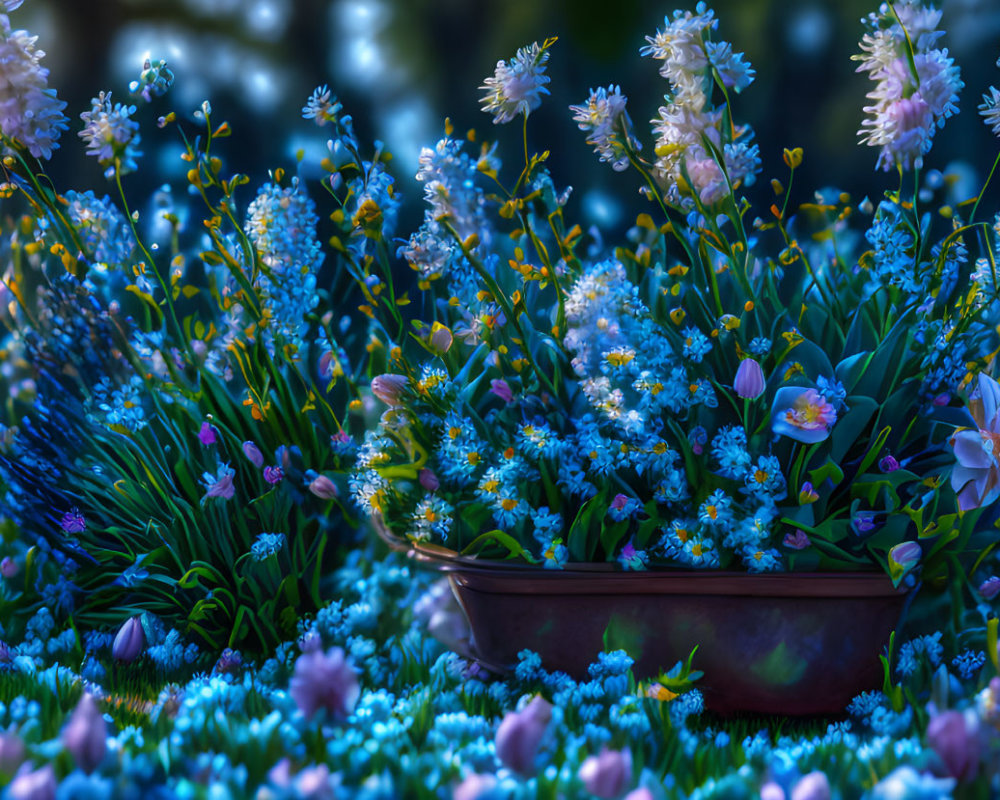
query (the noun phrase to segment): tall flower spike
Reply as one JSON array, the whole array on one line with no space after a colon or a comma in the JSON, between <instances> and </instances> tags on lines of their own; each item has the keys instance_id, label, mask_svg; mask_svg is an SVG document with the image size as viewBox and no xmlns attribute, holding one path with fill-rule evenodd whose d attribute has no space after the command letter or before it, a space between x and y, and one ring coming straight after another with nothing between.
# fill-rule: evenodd
<instances>
[{"instance_id":1,"label":"tall flower spike","mask_svg":"<svg viewBox=\"0 0 1000 800\"><path fill-rule=\"evenodd\" d=\"M545 63L549 58L548 48L555 40L548 40L541 45L536 42L527 47L520 48L514 58L508 62L498 61L494 76L486 78L480 88L488 92L480 102L484 105L483 110L493 114L495 124L507 123L520 114L526 115L541 105L541 95L550 93L544 86L551 81L544 73Z\"/></svg>"},{"instance_id":2,"label":"tall flower spike","mask_svg":"<svg viewBox=\"0 0 1000 800\"><path fill-rule=\"evenodd\" d=\"M628 167L629 159L626 143L637 152L641 146L631 133L632 123L625 109L627 98L621 94L618 86L612 85L607 88L592 90L586 104L569 107L575 113L573 118L580 129L588 134L586 142L594 147L601 161L610 163L615 171L622 171Z\"/></svg>"},{"instance_id":3,"label":"tall flower spike","mask_svg":"<svg viewBox=\"0 0 1000 800\"><path fill-rule=\"evenodd\" d=\"M55 91L47 87L48 69L41 66L40 62L45 53L34 46L37 38L22 30L11 31L9 19L0 13L0 132L24 145L33 157L49 159L52 150L57 148L60 132L68 128L68 120L62 112L67 103L57 99ZM9 11L21 4L5 0L4 9Z\"/></svg>"},{"instance_id":4,"label":"tall flower spike","mask_svg":"<svg viewBox=\"0 0 1000 800\"><path fill-rule=\"evenodd\" d=\"M922 166L923 157L930 149L935 128L943 126L945 120L957 112L958 93L964 85L960 78L960 73L945 49L933 48L933 44L944 32L936 30L941 14L933 9L926 9L914 0L907 0L892 7L883 3L878 14L871 14L866 21L870 31L864 35L861 44L862 53L852 57L861 63L857 72L867 72L877 86L866 96L872 103L863 109L867 115L858 133L861 143L880 148L877 167L887 171L896 165L906 170Z\"/></svg>"}]
</instances>

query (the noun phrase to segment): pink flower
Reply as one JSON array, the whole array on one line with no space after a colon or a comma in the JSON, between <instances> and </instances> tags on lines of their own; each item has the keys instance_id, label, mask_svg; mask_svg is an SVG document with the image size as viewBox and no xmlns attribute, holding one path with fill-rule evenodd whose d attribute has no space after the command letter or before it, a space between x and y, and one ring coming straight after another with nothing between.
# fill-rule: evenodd
<instances>
[{"instance_id":1,"label":"pink flower","mask_svg":"<svg viewBox=\"0 0 1000 800\"><path fill-rule=\"evenodd\" d=\"M825 440L837 419L836 411L825 397L812 388L787 386L779 389L775 397L771 413L773 432L777 435L783 435L802 443L813 444Z\"/></svg>"},{"instance_id":2,"label":"pink flower","mask_svg":"<svg viewBox=\"0 0 1000 800\"><path fill-rule=\"evenodd\" d=\"M533 776L536 771L535 761L551 717L553 706L540 696L535 696L523 710L510 712L503 719L496 733L495 746L497 758L508 768L524 777Z\"/></svg>"},{"instance_id":3,"label":"pink flower","mask_svg":"<svg viewBox=\"0 0 1000 800\"><path fill-rule=\"evenodd\" d=\"M81 770L88 774L94 772L103 760L106 752L107 724L92 694L85 691L62 732L61 737L63 744Z\"/></svg>"},{"instance_id":4,"label":"pink flower","mask_svg":"<svg viewBox=\"0 0 1000 800\"><path fill-rule=\"evenodd\" d=\"M318 475L309 485L309 489L313 494L322 499L328 500L336 498L339 493L337 488L333 481L328 477L324 475Z\"/></svg>"},{"instance_id":5,"label":"pink flower","mask_svg":"<svg viewBox=\"0 0 1000 800\"><path fill-rule=\"evenodd\" d=\"M827 777L823 771L813 771L801 777L794 786L791 793L791 800L831 800L831 788Z\"/></svg>"},{"instance_id":6,"label":"pink flower","mask_svg":"<svg viewBox=\"0 0 1000 800\"><path fill-rule=\"evenodd\" d=\"M392 406L400 405L403 393L409 383L407 377L395 374L383 374L372 379L371 384L372 393L386 404Z\"/></svg>"},{"instance_id":7,"label":"pink flower","mask_svg":"<svg viewBox=\"0 0 1000 800\"><path fill-rule=\"evenodd\" d=\"M356 672L340 647L332 647L325 653L318 650L304 653L296 660L293 676L290 683L289 692L298 707L306 717L311 717L321 708L326 709L328 713L337 718L347 717L353 709L360 695L360 689Z\"/></svg>"},{"instance_id":8,"label":"pink flower","mask_svg":"<svg viewBox=\"0 0 1000 800\"><path fill-rule=\"evenodd\" d=\"M266 466L263 471L263 476L270 485L275 485L284 479L284 472L280 466Z\"/></svg>"},{"instance_id":9,"label":"pink flower","mask_svg":"<svg viewBox=\"0 0 1000 800\"><path fill-rule=\"evenodd\" d=\"M626 749L621 751L611 750L605 747L598 756L589 756L581 765L578 774L588 792L604 800L612 800L622 794L632 780L632 761L630 751Z\"/></svg>"},{"instance_id":10,"label":"pink flower","mask_svg":"<svg viewBox=\"0 0 1000 800\"><path fill-rule=\"evenodd\" d=\"M7 556L0 560L0 575L6 579L10 579L16 576L19 570L18 564L11 557Z\"/></svg>"},{"instance_id":11,"label":"pink flower","mask_svg":"<svg viewBox=\"0 0 1000 800\"><path fill-rule=\"evenodd\" d=\"M47 764L39 769L32 772L30 762L25 762L21 767L8 787L5 797L11 800L54 800L56 796L57 782L54 770L51 764Z\"/></svg>"},{"instance_id":12,"label":"pink flower","mask_svg":"<svg viewBox=\"0 0 1000 800\"><path fill-rule=\"evenodd\" d=\"M970 780L976 776L979 767L980 747L978 718L974 710L968 708L967 713L955 710L946 711L936 715L929 722L926 734L927 742L940 758L950 774L961 782Z\"/></svg>"},{"instance_id":13,"label":"pink flower","mask_svg":"<svg viewBox=\"0 0 1000 800\"><path fill-rule=\"evenodd\" d=\"M978 390L970 398L967 405L978 429L966 428L960 429L949 439L957 461L951 476L951 488L958 493L959 508L964 511L992 504L1000 495L1000 417L1000 386L993 378L980 373L978 383Z\"/></svg>"}]
</instances>

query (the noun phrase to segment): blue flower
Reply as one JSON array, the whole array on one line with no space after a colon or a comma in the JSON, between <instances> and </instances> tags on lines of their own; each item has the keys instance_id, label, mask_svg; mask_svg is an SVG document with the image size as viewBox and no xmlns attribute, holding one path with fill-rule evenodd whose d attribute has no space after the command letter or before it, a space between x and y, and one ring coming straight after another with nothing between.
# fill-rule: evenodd
<instances>
[{"instance_id":1,"label":"blue flower","mask_svg":"<svg viewBox=\"0 0 1000 800\"><path fill-rule=\"evenodd\" d=\"M133 105L124 105L120 103L112 103L111 92L100 92L99 96L91 100L92 106L90 111L81 113L80 118L85 122L85 126L78 135L87 143L87 154L96 157L101 166L108 167L104 175L110 179L117 173L124 175L137 169L136 159L143 154L137 149L140 142L139 125L130 118L137 108Z\"/></svg>"},{"instance_id":2,"label":"blue flower","mask_svg":"<svg viewBox=\"0 0 1000 800\"><path fill-rule=\"evenodd\" d=\"M260 533L251 546L251 556L254 561L262 562L271 556L276 554L284 547L286 538L283 533Z\"/></svg>"}]
</instances>

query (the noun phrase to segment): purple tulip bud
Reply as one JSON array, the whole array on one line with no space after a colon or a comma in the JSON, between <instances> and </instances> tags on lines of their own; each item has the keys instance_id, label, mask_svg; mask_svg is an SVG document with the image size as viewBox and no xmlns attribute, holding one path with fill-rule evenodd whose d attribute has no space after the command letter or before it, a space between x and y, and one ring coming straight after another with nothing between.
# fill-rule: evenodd
<instances>
[{"instance_id":1,"label":"purple tulip bud","mask_svg":"<svg viewBox=\"0 0 1000 800\"><path fill-rule=\"evenodd\" d=\"M452 795L452 800L486 800L494 797L494 791L497 785L497 780L493 775L473 773L467 776L460 785L455 788Z\"/></svg>"},{"instance_id":2,"label":"purple tulip bud","mask_svg":"<svg viewBox=\"0 0 1000 800\"><path fill-rule=\"evenodd\" d=\"M6 800L55 800L57 785L56 777L52 765L47 764L36 771L31 771L31 763L25 763L21 767L13 780L7 789Z\"/></svg>"},{"instance_id":3,"label":"purple tulip bud","mask_svg":"<svg viewBox=\"0 0 1000 800\"><path fill-rule=\"evenodd\" d=\"M906 571L916 565L920 560L922 555L922 550L919 544L914 541L906 541L893 546L890 550L888 556L890 560L901 567Z\"/></svg>"},{"instance_id":4,"label":"purple tulip bud","mask_svg":"<svg viewBox=\"0 0 1000 800\"><path fill-rule=\"evenodd\" d=\"M112 647L112 655L115 660L123 662L132 662L141 654L145 646L145 636L139 616L132 616L122 625L115 638Z\"/></svg>"},{"instance_id":5,"label":"purple tulip bud","mask_svg":"<svg viewBox=\"0 0 1000 800\"><path fill-rule=\"evenodd\" d=\"M211 424L206 421L202 423L202 425L197 436L202 445L207 446L217 443L217 437L215 429Z\"/></svg>"},{"instance_id":6,"label":"purple tulip bud","mask_svg":"<svg viewBox=\"0 0 1000 800\"><path fill-rule=\"evenodd\" d=\"M324 475L318 475L309 485L309 490L316 496L325 500L329 500L337 498L339 494L337 487L331 479Z\"/></svg>"},{"instance_id":7,"label":"purple tulip bud","mask_svg":"<svg viewBox=\"0 0 1000 800\"><path fill-rule=\"evenodd\" d=\"M741 398L754 400L763 393L765 388L765 379L759 362L752 358L745 358L740 363L734 381L734 389Z\"/></svg>"},{"instance_id":8,"label":"purple tulip bud","mask_svg":"<svg viewBox=\"0 0 1000 800\"><path fill-rule=\"evenodd\" d=\"M791 800L831 800L831 788L826 775L821 771L813 771L800 778L791 791Z\"/></svg>"},{"instance_id":9,"label":"purple tulip bud","mask_svg":"<svg viewBox=\"0 0 1000 800\"><path fill-rule=\"evenodd\" d=\"M84 773L89 774L96 770L106 755L107 724L94 697L88 692L84 692L68 723L63 729L61 736L64 747L72 756L76 764Z\"/></svg>"},{"instance_id":10,"label":"purple tulip bud","mask_svg":"<svg viewBox=\"0 0 1000 800\"><path fill-rule=\"evenodd\" d=\"M552 715L552 705L538 694L522 710L507 713L497 730L495 741L495 752L502 764L523 777L533 776L536 771L535 761Z\"/></svg>"},{"instance_id":11,"label":"purple tulip bud","mask_svg":"<svg viewBox=\"0 0 1000 800\"><path fill-rule=\"evenodd\" d=\"M513 393L511 388L505 380L501 379L493 379L490 383L490 391L505 403L510 403L513 399Z\"/></svg>"},{"instance_id":12,"label":"purple tulip bud","mask_svg":"<svg viewBox=\"0 0 1000 800\"><path fill-rule=\"evenodd\" d=\"M613 800L621 795L632 779L632 761L630 751L626 749L621 751L611 750L605 747L598 756L589 756L580 767L578 775L590 793L604 800Z\"/></svg>"},{"instance_id":13,"label":"purple tulip bud","mask_svg":"<svg viewBox=\"0 0 1000 800\"><path fill-rule=\"evenodd\" d=\"M16 576L19 571L18 565L11 557L7 556L0 560L0 574L6 579L10 579Z\"/></svg>"},{"instance_id":14,"label":"purple tulip bud","mask_svg":"<svg viewBox=\"0 0 1000 800\"><path fill-rule=\"evenodd\" d=\"M885 473L893 472L901 468L897 459L891 455L888 455L879 460L878 465L880 470Z\"/></svg>"},{"instance_id":15,"label":"purple tulip bud","mask_svg":"<svg viewBox=\"0 0 1000 800\"><path fill-rule=\"evenodd\" d=\"M360 691L357 674L340 647L333 647L325 653L318 651L304 653L297 658L289 692L301 712L308 718L322 708L335 718L346 718L353 709L360 695Z\"/></svg>"},{"instance_id":16,"label":"purple tulip bud","mask_svg":"<svg viewBox=\"0 0 1000 800\"><path fill-rule=\"evenodd\" d=\"M263 454L257 445L252 441L247 441L243 443L242 448L245 455L257 468L261 468L264 463L264 458Z\"/></svg>"},{"instance_id":17,"label":"purple tulip bud","mask_svg":"<svg viewBox=\"0 0 1000 800\"><path fill-rule=\"evenodd\" d=\"M403 393L408 384L408 380L405 376L393 374L383 374L372 379L371 384L372 393L386 404L392 406L400 405Z\"/></svg>"},{"instance_id":18,"label":"purple tulip bud","mask_svg":"<svg viewBox=\"0 0 1000 800\"><path fill-rule=\"evenodd\" d=\"M1000 578L994 576L989 578L982 582L978 588L979 593L984 599L989 600L995 598L1000 591Z\"/></svg>"},{"instance_id":19,"label":"purple tulip bud","mask_svg":"<svg viewBox=\"0 0 1000 800\"><path fill-rule=\"evenodd\" d=\"M422 487L429 491L436 491L440 485L439 481L436 475L431 469L424 468L419 471L418 479Z\"/></svg>"},{"instance_id":20,"label":"purple tulip bud","mask_svg":"<svg viewBox=\"0 0 1000 800\"><path fill-rule=\"evenodd\" d=\"M786 796L784 790L779 784L772 781L769 781L762 786L760 790L760 800L786 800Z\"/></svg>"},{"instance_id":21,"label":"purple tulip bud","mask_svg":"<svg viewBox=\"0 0 1000 800\"><path fill-rule=\"evenodd\" d=\"M961 782L973 779L978 772L980 751L978 718L974 710L969 709L967 714L953 709L945 711L933 717L928 724L926 735L928 744L937 754L950 774Z\"/></svg>"},{"instance_id":22,"label":"purple tulip bud","mask_svg":"<svg viewBox=\"0 0 1000 800\"><path fill-rule=\"evenodd\" d=\"M0 772L9 773L14 773L26 758L26 750L23 741L15 732L0 732Z\"/></svg>"}]
</instances>

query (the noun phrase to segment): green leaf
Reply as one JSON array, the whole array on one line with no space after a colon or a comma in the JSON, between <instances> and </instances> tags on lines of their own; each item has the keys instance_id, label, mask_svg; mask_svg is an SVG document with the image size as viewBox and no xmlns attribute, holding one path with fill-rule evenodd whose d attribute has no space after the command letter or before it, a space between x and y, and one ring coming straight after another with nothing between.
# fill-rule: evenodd
<instances>
[{"instance_id":1,"label":"green leaf","mask_svg":"<svg viewBox=\"0 0 1000 800\"><path fill-rule=\"evenodd\" d=\"M483 533L477 537L465 548L461 551L461 555L476 555L481 552L486 545L493 543L501 545L508 551L507 559L522 558L534 564L537 560L512 536L498 529Z\"/></svg>"},{"instance_id":2,"label":"green leaf","mask_svg":"<svg viewBox=\"0 0 1000 800\"><path fill-rule=\"evenodd\" d=\"M826 462L816 469L809 470L810 481L817 490L829 479L834 487L840 484L844 480L844 475L843 471L837 463L828 458Z\"/></svg>"},{"instance_id":3,"label":"green leaf","mask_svg":"<svg viewBox=\"0 0 1000 800\"><path fill-rule=\"evenodd\" d=\"M838 464L843 462L846 455L867 426L879 407L877 402L870 397L860 396L849 396L846 401L850 409L835 423L830 436L831 440L830 459Z\"/></svg>"},{"instance_id":4,"label":"green leaf","mask_svg":"<svg viewBox=\"0 0 1000 800\"><path fill-rule=\"evenodd\" d=\"M835 369L835 375L837 379L844 387L848 395L853 394L858 382L865 372L874 354L870 351L864 351L850 356L839 362Z\"/></svg>"},{"instance_id":5,"label":"green leaf","mask_svg":"<svg viewBox=\"0 0 1000 800\"><path fill-rule=\"evenodd\" d=\"M602 526L600 536L600 542L607 561L614 559L619 546L628 534L630 526L628 519L617 522L612 522L606 515L602 520Z\"/></svg>"},{"instance_id":6,"label":"green leaf","mask_svg":"<svg viewBox=\"0 0 1000 800\"><path fill-rule=\"evenodd\" d=\"M567 546L571 560L588 562L593 560L600 538L603 518L607 510L607 489L599 493L583 504L569 530L567 537Z\"/></svg>"}]
</instances>

